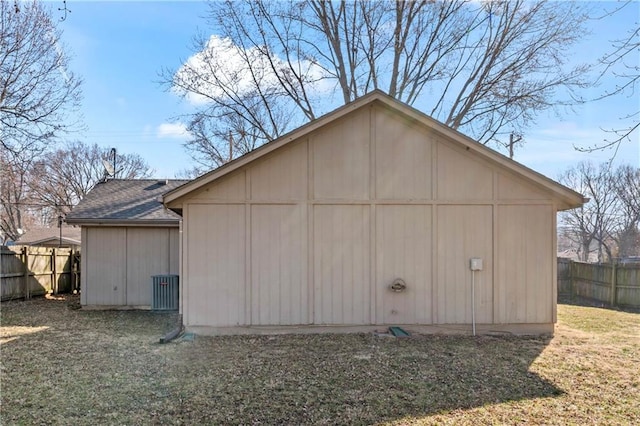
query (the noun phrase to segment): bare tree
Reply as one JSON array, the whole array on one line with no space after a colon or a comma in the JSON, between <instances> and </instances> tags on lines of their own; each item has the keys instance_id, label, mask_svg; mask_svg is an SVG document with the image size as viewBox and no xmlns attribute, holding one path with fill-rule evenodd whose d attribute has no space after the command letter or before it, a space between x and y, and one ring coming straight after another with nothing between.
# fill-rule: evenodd
<instances>
[{"instance_id":1,"label":"bare tree","mask_svg":"<svg viewBox=\"0 0 640 426\"><path fill-rule=\"evenodd\" d=\"M77 127L78 122L70 119L79 108L81 80L74 75L69 68L69 58L65 53L66 47L60 42L61 33L46 7L38 1L23 2L4 0L0 0L0 144L3 149L18 155L28 151L37 154L43 150L46 142L53 140L60 135Z\"/></svg>"},{"instance_id":2,"label":"bare tree","mask_svg":"<svg viewBox=\"0 0 640 426\"><path fill-rule=\"evenodd\" d=\"M253 129L248 127L248 123L232 112L213 119L204 112L200 112L193 115L187 127L191 136L190 142L186 146L196 164L191 174L198 175L209 170L212 163L218 165L225 163L252 150L267 141L261 135L256 133Z\"/></svg>"},{"instance_id":3,"label":"bare tree","mask_svg":"<svg viewBox=\"0 0 640 426\"><path fill-rule=\"evenodd\" d=\"M33 164L32 180L29 184L33 196L42 207L43 213L51 221L59 214L67 213L99 182L105 179L105 170L103 161L112 161L111 149L100 147L96 144L90 145L76 141L45 155L43 158ZM150 176L152 171L146 162L137 154L117 154L115 175L120 179L126 179L145 178Z\"/></svg>"},{"instance_id":4,"label":"bare tree","mask_svg":"<svg viewBox=\"0 0 640 426\"><path fill-rule=\"evenodd\" d=\"M613 183L618 201L618 211L614 213L616 223L615 238L618 248L618 257L633 256L640 256L640 169L628 165L619 167L613 175Z\"/></svg>"},{"instance_id":5,"label":"bare tree","mask_svg":"<svg viewBox=\"0 0 640 426\"><path fill-rule=\"evenodd\" d=\"M34 208L38 208L37 203L31 192L28 184L31 179L31 174L33 159L29 156L15 155L6 150L0 148L0 242L4 243L8 240L16 240L21 234L24 229L30 225L37 223L37 217L33 214Z\"/></svg>"},{"instance_id":6,"label":"bare tree","mask_svg":"<svg viewBox=\"0 0 640 426\"><path fill-rule=\"evenodd\" d=\"M616 170L612 170L609 163L604 163L597 167L590 163L583 162L565 172L560 178L561 182L586 196L590 201L581 208L564 212L565 235L578 246L581 260L587 261L591 252L596 251L600 262L610 260L617 256L626 256L636 254L638 250L638 237L640 233L640 169L629 166L621 166Z\"/></svg>"},{"instance_id":7,"label":"bare tree","mask_svg":"<svg viewBox=\"0 0 640 426\"><path fill-rule=\"evenodd\" d=\"M594 102L613 97L637 97L640 80L640 26L636 26L627 32L627 36L620 39L612 40L612 50L599 59L600 71L597 83L606 78L613 78L616 82L615 87L605 90L602 95L589 101ZM612 134L614 138L607 139L602 143L589 147L577 149L583 152L592 152L612 148L616 151L622 142L631 141L632 134L640 129L640 105L637 109L629 111L620 118L623 124L617 128L603 129ZM604 19L615 14L627 13L629 8L634 6L636 2L629 0L613 11L600 18Z\"/></svg>"},{"instance_id":8,"label":"bare tree","mask_svg":"<svg viewBox=\"0 0 640 426\"><path fill-rule=\"evenodd\" d=\"M584 36L585 12L581 4L522 0L482 2L382 1L327 2L318 0L275 2L246 0L239 2L212 2L209 18L215 36L198 38L196 45L197 52L177 70L164 70L163 79L172 90L200 105L198 123L233 114L246 123L243 127L253 129L259 142L268 141L340 104L349 102L374 89L381 89L400 100L419 107L441 121L485 143L495 142L512 133L521 134L538 112L564 103L558 93L567 95L584 86L585 66L570 68L567 64L573 44ZM213 135L206 143L220 146L220 138ZM209 167L220 163L213 157Z\"/></svg>"},{"instance_id":9,"label":"bare tree","mask_svg":"<svg viewBox=\"0 0 640 426\"><path fill-rule=\"evenodd\" d=\"M615 193L612 188L608 163L597 167L590 163L583 162L568 170L559 178L560 182L574 189L589 198L589 202L580 208L571 210L564 214L564 221L570 230L569 237L578 244L581 260L587 261L592 250L592 244L596 242L598 249L598 260L603 262L604 258L602 248L611 256L611 248L608 242L612 232L612 224L609 215L616 202Z\"/></svg>"},{"instance_id":10,"label":"bare tree","mask_svg":"<svg viewBox=\"0 0 640 426\"><path fill-rule=\"evenodd\" d=\"M0 151L0 167L3 171L0 175L0 227L3 241L18 239L21 230L27 229L31 226L55 225L58 215L67 213L75 205L92 189L94 185L105 178L103 160L112 161L111 149L77 142L72 142L63 147L36 157L29 155L15 155L7 150ZM116 161L118 178L127 179L150 177L152 171L144 160L136 154L117 154Z\"/></svg>"}]
</instances>

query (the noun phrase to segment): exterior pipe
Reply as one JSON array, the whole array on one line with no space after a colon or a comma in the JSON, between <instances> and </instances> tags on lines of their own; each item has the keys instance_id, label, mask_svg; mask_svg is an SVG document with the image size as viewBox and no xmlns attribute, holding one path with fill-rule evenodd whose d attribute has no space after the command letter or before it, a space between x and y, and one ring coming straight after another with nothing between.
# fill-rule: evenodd
<instances>
[{"instance_id":1,"label":"exterior pipe","mask_svg":"<svg viewBox=\"0 0 640 426\"><path fill-rule=\"evenodd\" d=\"M172 330L164 336L159 339L159 343L161 344L165 344L170 342L180 336L184 330L183 319L182 321L182 316L180 313L179 318L179 324Z\"/></svg>"},{"instance_id":2,"label":"exterior pipe","mask_svg":"<svg viewBox=\"0 0 640 426\"><path fill-rule=\"evenodd\" d=\"M476 271L472 270L472 328L473 336L476 336L476 331L475 312L475 272Z\"/></svg>"}]
</instances>

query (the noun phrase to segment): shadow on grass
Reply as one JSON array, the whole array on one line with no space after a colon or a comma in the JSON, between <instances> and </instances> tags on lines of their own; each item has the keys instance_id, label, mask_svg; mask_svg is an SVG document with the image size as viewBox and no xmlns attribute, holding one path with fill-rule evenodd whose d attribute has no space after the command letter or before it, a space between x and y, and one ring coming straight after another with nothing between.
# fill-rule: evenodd
<instances>
[{"instance_id":1,"label":"shadow on grass","mask_svg":"<svg viewBox=\"0 0 640 426\"><path fill-rule=\"evenodd\" d=\"M402 339L376 337L369 334L201 337L189 342L179 341L165 345L158 344L157 339L174 325L171 317L144 312L86 312L70 309L61 301L32 301L27 303L7 305L3 312L2 326L48 326L46 330L23 334L3 346L3 418L9 422L46 423L48 418L33 419L34 412L27 404L35 403L35 396L53 401L47 417L81 422L130 424L145 423L198 424L370 424L506 402L557 396L564 392L530 370L530 366L551 341L548 337L533 338L519 337L418 336ZM47 365L48 381L37 381ZM92 406L90 411L77 408ZM58 392L65 397L56 399Z\"/></svg>"},{"instance_id":2,"label":"shadow on grass","mask_svg":"<svg viewBox=\"0 0 640 426\"><path fill-rule=\"evenodd\" d=\"M407 339L376 338L369 335L324 335L318 336L236 337L198 338L192 353L182 366L182 375L186 388L181 389L190 400L184 408L182 420L188 422L257 423L374 423L428 415L504 402L562 395L562 391L548 381L529 371L529 367L549 343L550 338L423 336ZM198 382L193 388L187 384Z\"/></svg>"}]
</instances>

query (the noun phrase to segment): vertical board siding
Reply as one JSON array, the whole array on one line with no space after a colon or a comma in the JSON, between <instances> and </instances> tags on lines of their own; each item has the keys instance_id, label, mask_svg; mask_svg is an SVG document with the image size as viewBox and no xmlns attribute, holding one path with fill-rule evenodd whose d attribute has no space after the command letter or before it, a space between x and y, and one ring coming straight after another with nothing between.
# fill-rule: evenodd
<instances>
[{"instance_id":1,"label":"vertical board siding","mask_svg":"<svg viewBox=\"0 0 640 426\"><path fill-rule=\"evenodd\" d=\"M304 324L308 323L306 253L307 246L306 237L306 207L302 205L253 205L251 215L251 293L252 325L271 325Z\"/></svg>"},{"instance_id":2,"label":"vertical board siding","mask_svg":"<svg viewBox=\"0 0 640 426\"><path fill-rule=\"evenodd\" d=\"M388 113L381 109L375 109L375 156L376 160L375 171L376 199L411 199L424 200L431 199L431 142L425 133Z\"/></svg>"},{"instance_id":3,"label":"vertical board siding","mask_svg":"<svg viewBox=\"0 0 640 426\"><path fill-rule=\"evenodd\" d=\"M190 229L197 230L191 233L187 242L189 255L185 260L189 273L189 293L186 301L189 311L189 324L194 325L228 326L245 325L245 205L228 204L212 205L193 204L189 206L187 217Z\"/></svg>"},{"instance_id":4,"label":"vertical board siding","mask_svg":"<svg viewBox=\"0 0 640 426\"><path fill-rule=\"evenodd\" d=\"M438 164L437 175L437 186L438 190L437 194L439 200L491 200L493 197L493 173L490 167L482 162L474 159L460 151L451 147L444 143L440 142L437 148L437 160Z\"/></svg>"},{"instance_id":5,"label":"vertical board siding","mask_svg":"<svg viewBox=\"0 0 640 426\"><path fill-rule=\"evenodd\" d=\"M555 262L555 249L552 242L552 206L541 205L535 206L504 205L498 207L498 236L497 283L496 287L498 304L496 323L543 323L552 321L552 285L553 273L552 262Z\"/></svg>"},{"instance_id":6,"label":"vertical board siding","mask_svg":"<svg viewBox=\"0 0 640 426\"><path fill-rule=\"evenodd\" d=\"M81 237L82 251L83 253L80 259L81 264L80 268L82 272L80 276L80 300L82 306L87 305L87 279L88 271L87 267L88 247L90 243L88 237L89 235L87 227L81 227Z\"/></svg>"},{"instance_id":7,"label":"vertical board siding","mask_svg":"<svg viewBox=\"0 0 640 426\"><path fill-rule=\"evenodd\" d=\"M541 193L531 186L523 182L515 176L502 174L503 173L497 173L498 177L498 199L505 201L514 200L536 200L549 199L548 195Z\"/></svg>"},{"instance_id":8,"label":"vertical board siding","mask_svg":"<svg viewBox=\"0 0 640 426\"><path fill-rule=\"evenodd\" d=\"M83 290L81 294L81 305L126 306L151 306L151 279L152 275L178 274L179 260L179 234L177 228L155 227L82 227L83 258L88 258L85 265L86 273L82 275Z\"/></svg>"},{"instance_id":9,"label":"vertical board siding","mask_svg":"<svg viewBox=\"0 0 640 426\"><path fill-rule=\"evenodd\" d=\"M369 207L360 205L317 205L314 209L314 248L315 324L368 324L372 322L370 315L370 238Z\"/></svg>"},{"instance_id":10,"label":"vertical board siding","mask_svg":"<svg viewBox=\"0 0 640 426\"><path fill-rule=\"evenodd\" d=\"M208 200L231 201L242 201L246 198L245 183L245 175L244 171L240 171L225 177L219 181L203 189L191 197L192 200Z\"/></svg>"},{"instance_id":11,"label":"vertical board siding","mask_svg":"<svg viewBox=\"0 0 640 426\"><path fill-rule=\"evenodd\" d=\"M87 257L85 273L86 278L82 292L86 294L86 305L126 305L126 264L127 260L126 245L126 228L120 227L112 227L104 228L92 227L87 230L87 240L83 242L83 257Z\"/></svg>"},{"instance_id":12,"label":"vertical board siding","mask_svg":"<svg viewBox=\"0 0 640 426\"><path fill-rule=\"evenodd\" d=\"M315 199L351 199L364 200L369 197L369 153L370 145L369 110L362 112L354 113L349 120L342 120L327 128L320 130L310 137L313 151L313 183Z\"/></svg>"},{"instance_id":13,"label":"vertical board siding","mask_svg":"<svg viewBox=\"0 0 640 426\"><path fill-rule=\"evenodd\" d=\"M151 306L151 276L156 275L164 275L169 273L169 228L128 228L126 234L126 251L127 255L126 272L126 304L137 306Z\"/></svg>"},{"instance_id":14,"label":"vertical board siding","mask_svg":"<svg viewBox=\"0 0 640 426\"><path fill-rule=\"evenodd\" d=\"M286 201L307 199L307 143L298 143L278 153L269 157L250 168L251 177L250 181L251 189L251 199L256 201L265 200L281 200Z\"/></svg>"},{"instance_id":15,"label":"vertical board siding","mask_svg":"<svg viewBox=\"0 0 640 426\"><path fill-rule=\"evenodd\" d=\"M184 267L185 289L183 300L187 325L198 326L329 324L338 325L392 324L471 324L471 284L470 257L482 257L484 270L476 273L476 323L548 323L553 321L552 275L554 208L547 193L446 140L438 140L425 128L377 105L353 112L249 164L190 196L185 203ZM388 287L398 277L407 283L407 291L393 294Z\"/></svg>"},{"instance_id":16,"label":"vertical board siding","mask_svg":"<svg viewBox=\"0 0 640 426\"><path fill-rule=\"evenodd\" d=\"M168 273L172 275L179 275L180 261L180 232L179 228L168 228L169 236L169 248L168 252L169 256L168 263Z\"/></svg>"},{"instance_id":17,"label":"vertical board siding","mask_svg":"<svg viewBox=\"0 0 640 426\"><path fill-rule=\"evenodd\" d=\"M477 323L491 323L493 306L492 293L493 274L492 267L493 258L492 243L492 206L447 205L438 207L437 212L438 240L437 267L437 297L438 311L436 323L443 324L468 324L472 322L472 302L471 295L472 275L469 265L470 258L478 257L483 259L483 270L475 273L475 310Z\"/></svg>"},{"instance_id":18,"label":"vertical board siding","mask_svg":"<svg viewBox=\"0 0 640 426\"><path fill-rule=\"evenodd\" d=\"M432 299L431 264L431 206L388 205L376 207L376 251L377 303L380 307L377 311L377 323L386 324L430 324ZM401 279L407 284L407 290L398 293L391 291L389 287L397 277Z\"/></svg>"}]
</instances>

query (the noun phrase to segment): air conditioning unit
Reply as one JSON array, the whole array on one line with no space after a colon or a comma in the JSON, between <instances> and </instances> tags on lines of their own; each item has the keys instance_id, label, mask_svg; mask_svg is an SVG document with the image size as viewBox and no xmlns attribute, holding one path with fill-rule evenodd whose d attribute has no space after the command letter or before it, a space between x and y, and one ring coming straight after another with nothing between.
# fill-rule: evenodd
<instances>
[{"instance_id":1,"label":"air conditioning unit","mask_svg":"<svg viewBox=\"0 0 640 426\"><path fill-rule=\"evenodd\" d=\"M173 311L178 310L179 296L179 275L157 275L152 277L152 310L157 311Z\"/></svg>"}]
</instances>

